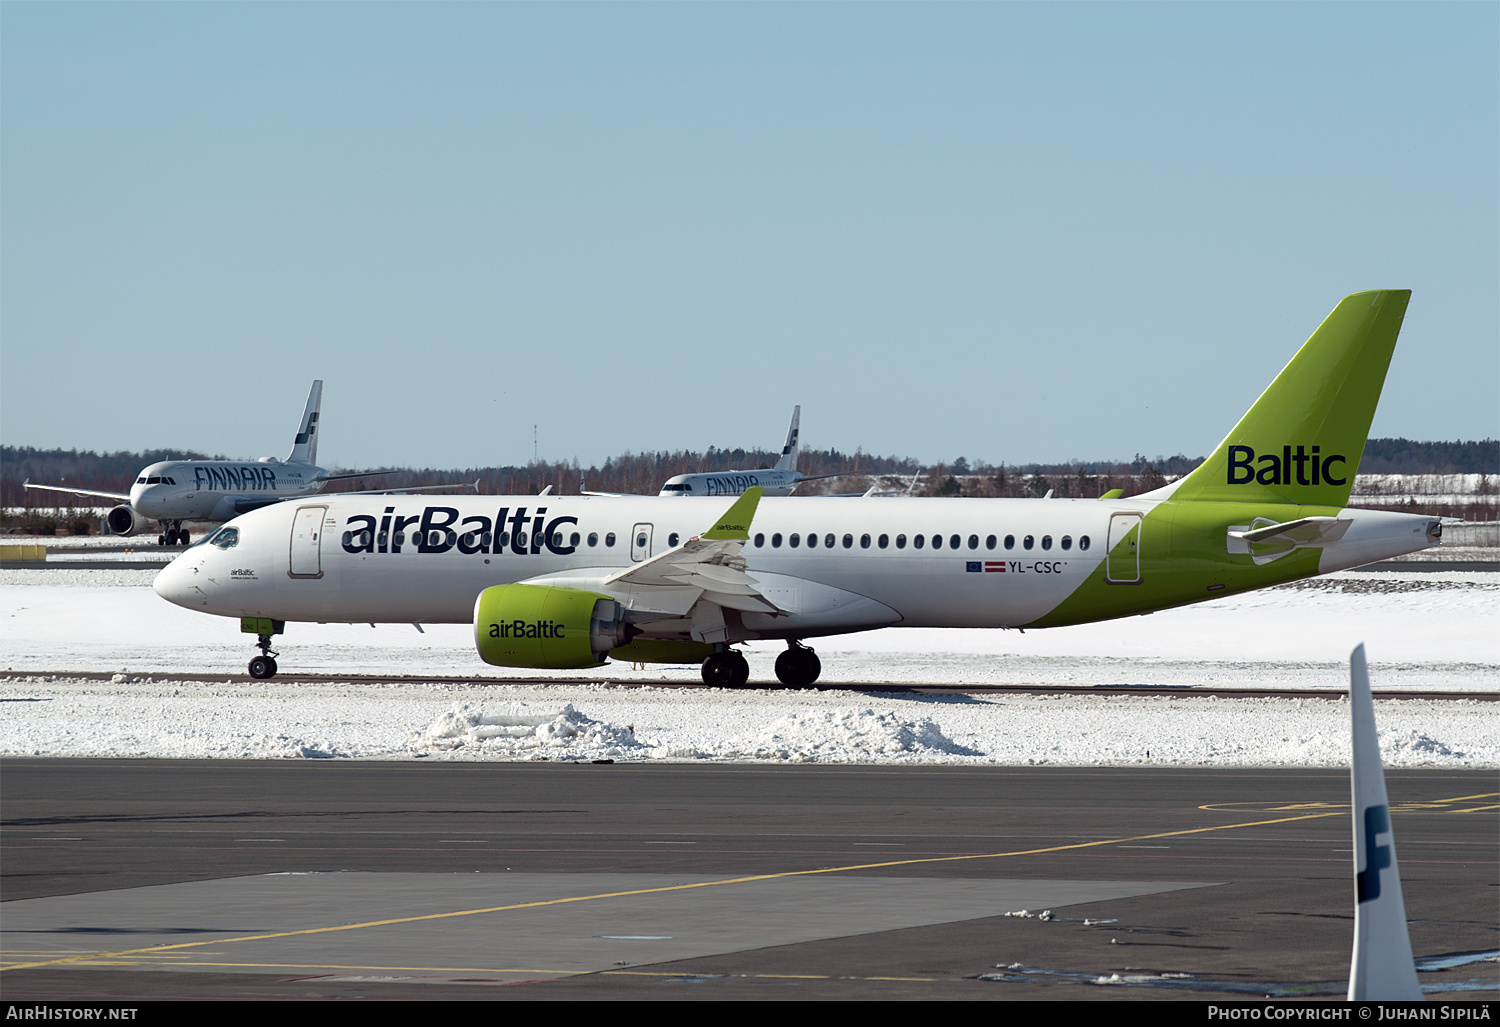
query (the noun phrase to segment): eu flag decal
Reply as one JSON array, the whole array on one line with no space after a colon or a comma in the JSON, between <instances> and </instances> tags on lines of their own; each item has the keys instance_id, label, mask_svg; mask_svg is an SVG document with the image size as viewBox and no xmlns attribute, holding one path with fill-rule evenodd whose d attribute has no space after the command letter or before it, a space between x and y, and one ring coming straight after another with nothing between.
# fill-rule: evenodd
<instances>
[{"instance_id":1,"label":"eu flag decal","mask_svg":"<svg viewBox=\"0 0 1500 1027\"><path fill-rule=\"evenodd\" d=\"M968 561L966 564L966 572L978 573L982 573L982 562L978 561Z\"/></svg>"}]
</instances>

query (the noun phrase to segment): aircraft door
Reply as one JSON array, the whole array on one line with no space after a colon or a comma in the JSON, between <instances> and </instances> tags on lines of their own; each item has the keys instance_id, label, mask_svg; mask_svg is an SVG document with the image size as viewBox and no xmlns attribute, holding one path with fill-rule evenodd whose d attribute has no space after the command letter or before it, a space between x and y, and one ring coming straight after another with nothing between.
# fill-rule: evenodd
<instances>
[{"instance_id":1,"label":"aircraft door","mask_svg":"<svg viewBox=\"0 0 1500 1027\"><path fill-rule=\"evenodd\" d=\"M296 578L321 578L323 574L321 569L320 550L323 523L327 510L327 506L305 506L297 509L294 516L290 544L289 576Z\"/></svg>"},{"instance_id":2,"label":"aircraft door","mask_svg":"<svg viewBox=\"0 0 1500 1027\"><path fill-rule=\"evenodd\" d=\"M1105 580L1110 583L1139 583L1141 579L1140 572L1140 528L1142 515L1137 513L1118 513L1111 516L1108 539Z\"/></svg>"},{"instance_id":3,"label":"aircraft door","mask_svg":"<svg viewBox=\"0 0 1500 1027\"><path fill-rule=\"evenodd\" d=\"M652 523L637 523L633 528L631 538L631 560L637 562L647 559L651 556L651 543L653 528Z\"/></svg>"}]
</instances>

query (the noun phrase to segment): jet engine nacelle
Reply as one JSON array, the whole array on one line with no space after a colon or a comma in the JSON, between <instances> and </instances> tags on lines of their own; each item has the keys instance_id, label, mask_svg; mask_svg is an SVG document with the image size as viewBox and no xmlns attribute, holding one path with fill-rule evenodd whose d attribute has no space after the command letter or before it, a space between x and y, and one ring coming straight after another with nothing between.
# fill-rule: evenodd
<instances>
[{"instance_id":1,"label":"jet engine nacelle","mask_svg":"<svg viewBox=\"0 0 1500 1027\"><path fill-rule=\"evenodd\" d=\"M111 533L116 535L127 536L133 535L148 529L151 522L150 518L145 517L128 504L121 504L111 509L107 515L106 522Z\"/></svg>"},{"instance_id":2,"label":"jet engine nacelle","mask_svg":"<svg viewBox=\"0 0 1500 1027\"><path fill-rule=\"evenodd\" d=\"M597 593L557 586L508 584L489 587L477 597L474 613L475 644L479 654L486 663L499 666L544 669L572 669L594 667L603 664L610 650L625 644L635 632L624 623L622 606L613 599Z\"/></svg>"}]
</instances>

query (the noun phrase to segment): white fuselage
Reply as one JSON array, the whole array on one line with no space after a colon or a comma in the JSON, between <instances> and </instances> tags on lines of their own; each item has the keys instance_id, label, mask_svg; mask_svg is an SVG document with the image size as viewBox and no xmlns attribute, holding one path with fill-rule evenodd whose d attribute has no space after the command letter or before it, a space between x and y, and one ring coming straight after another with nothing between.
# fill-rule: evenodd
<instances>
[{"instance_id":1,"label":"white fuselage","mask_svg":"<svg viewBox=\"0 0 1500 1027\"><path fill-rule=\"evenodd\" d=\"M738 470L681 474L667 480L658 495L662 497L734 497L753 487L763 488L765 497L787 497L804 477L794 470L762 469L750 471Z\"/></svg>"},{"instance_id":2,"label":"white fuselage","mask_svg":"<svg viewBox=\"0 0 1500 1027\"><path fill-rule=\"evenodd\" d=\"M232 548L200 543L175 560L156 580L157 593L179 605L218 615L337 622L470 622L478 594L490 585L523 582L608 591L608 577L705 531L716 512L705 505L656 499L555 496L458 497L331 496L256 510L231 522L237 536ZM1136 580L1100 586L1111 530L1139 523L1158 503L1150 500L802 499L762 499L741 552L749 574L780 613L743 613L733 632L743 638L804 637L891 625L962 627L1025 626L1046 616L1087 583L1105 605L1090 620L1131 613L1215 597L1212 575L1152 601L1142 588L1154 552L1168 556L1169 539L1151 534L1149 517L1130 546ZM1249 557L1223 556L1222 564L1243 575L1219 595L1425 548L1433 543L1424 533L1431 517L1344 510L1355 526L1296 575L1253 566ZM644 620L646 635L680 636L683 624ZM1117 581L1129 572L1121 562L1111 573Z\"/></svg>"},{"instance_id":3,"label":"white fuselage","mask_svg":"<svg viewBox=\"0 0 1500 1027\"><path fill-rule=\"evenodd\" d=\"M163 520L226 520L255 507L315 494L322 486L326 472L313 464L286 462L268 458L255 461L186 460L154 463L141 471L129 492L129 504L143 516Z\"/></svg>"}]
</instances>

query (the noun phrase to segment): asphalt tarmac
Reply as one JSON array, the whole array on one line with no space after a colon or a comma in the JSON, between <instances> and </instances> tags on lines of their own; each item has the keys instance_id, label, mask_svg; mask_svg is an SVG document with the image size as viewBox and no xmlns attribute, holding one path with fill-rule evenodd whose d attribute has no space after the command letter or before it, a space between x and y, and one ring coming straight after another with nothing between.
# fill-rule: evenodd
<instances>
[{"instance_id":1,"label":"asphalt tarmac","mask_svg":"<svg viewBox=\"0 0 1500 1027\"><path fill-rule=\"evenodd\" d=\"M7 1001L251 998L492 999L1152 999L1341 998L1348 974L1353 896L1347 773L1304 769L999 768L6 759L0 767L0 990ZM1386 773L1414 954L1453 965L1420 974L1430 998L1500 999L1497 963L1474 961L1497 942L1497 783L1494 771L1404 770Z\"/></svg>"}]
</instances>

